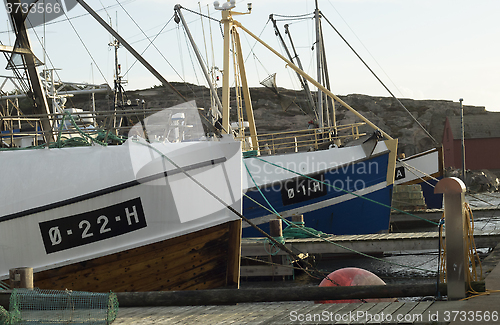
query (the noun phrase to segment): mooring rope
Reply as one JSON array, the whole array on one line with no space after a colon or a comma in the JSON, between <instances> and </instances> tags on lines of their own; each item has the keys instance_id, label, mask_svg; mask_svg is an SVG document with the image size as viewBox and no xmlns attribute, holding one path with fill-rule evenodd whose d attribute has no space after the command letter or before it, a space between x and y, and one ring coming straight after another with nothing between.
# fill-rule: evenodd
<instances>
[{"instance_id":1,"label":"mooring rope","mask_svg":"<svg viewBox=\"0 0 500 325\"><path fill-rule=\"evenodd\" d=\"M9 290L10 288L5 282L1 281L0 282L0 290Z\"/></svg>"},{"instance_id":2,"label":"mooring rope","mask_svg":"<svg viewBox=\"0 0 500 325\"><path fill-rule=\"evenodd\" d=\"M275 212L275 215L289 226L297 228L301 231L305 233L310 236L307 238L319 238L319 239L346 250L359 255L376 260L380 262L421 271L428 272L436 273L436 271L421 268L409 265L406 265L382 259L353 249L342 245L330 240L317 233L317 231L309 231L308 227L301 227L297 224L295 224L282 217L279 213ZM247 167L247 171L250 175L255 184L259 190L259 192L263 197L266 202L272 207L267 199L256 184ZM312 179L311 177L292 171L283 167L281 168ZM262 207L264 207L261 204L254 200L253 201L257 204ZM281 167L270 162L269 163L278 167ZM313 179L317 182L319 180ZM276 211L273 207L272 210ZM357 196L359 195L352 193ZM261 160L263 159L257 158Z\"/></svg>"},{"instance_id":3,"label":"mooring rope","mask_svg":"<svg viewBox=\"0 0 500 325\"><path fill-rule=\"evenodd\" d=\"M409 172L415 176L428 185L433 188L436 186L432 184L427 180L423 177L419 175L412 170L413 169L416 171L437 182L440 180L436 178L431 175L419 170L413 166L410 165L403 161L398 159L398 163L399 162L404 165Z\"/></svg>"},{"instance_id":4,"label":"mooring rope","mask_svg":"<svg viewBox=\"0 0 500 325\"><path fill-rule=\"evenodd\" d=\"M466 300L476 296L484 295L493 292L500 292L500 290L488 290L480 293L473 289L471 285L472 281L479 281L482 277L482 264L474 240L474 220L471 208L467 202L464 202L464 207L465 219L464 223L465 233L465 242L468 265L466 268L466 280L468 284L467 292L473 296L461 300ZM440 244L439 268L438 272L439 276L438 278L440 283L447 283L447 273L446 256L447 254L446 245L442 235L442 226L440 226L439 234ZM444 219L444 212L443 214L443 221Z\"/></svg>"}]
</instances>

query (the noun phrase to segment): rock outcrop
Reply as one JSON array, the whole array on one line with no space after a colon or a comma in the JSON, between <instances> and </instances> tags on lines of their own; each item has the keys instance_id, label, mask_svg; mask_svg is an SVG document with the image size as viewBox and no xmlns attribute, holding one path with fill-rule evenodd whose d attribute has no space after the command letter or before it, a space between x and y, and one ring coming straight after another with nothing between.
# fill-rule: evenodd
<instances>
[{"instance_id":1,"label":"rock outcrop","mask_svg":"<svg viewBox=\"0 0 500 325\"><path fill-rule=\"evenodd\" d=\"M399 151L407 156L432 148L434 143L399 104L392 97L376 97L358 94L351 94L344 96L338 96L344 101L370 120L380 128L392 136L399 138ZM260 134L306 128L313 117L305 113L309 111L306 97L303 92L280 88L277 94L264 87L251 88L252 103L258 131ZM442 138L445 120L447 116L456 116L460 114L460 103L447 100L425 100L399 99L402 103L440 144ZM173 91L164 87L152 87L154 88L126 92L128 97L133 103L137 100L145 100L147 107L154 108L171 106L183 102ZM210 107L210 93L206 87L179 83L172 84L182 96L189 100L196 99L198 107ZM346 124L360 120L345 108L335 103L337 124ZM79 108L90 109L90 102L89 95L80 95L72 98L68 104ZM98 109L111 109L112 104L111 95L96 95L96 105ZM485 107L475 106L464 106L464 114L486 114ZM364 132L372 132L371 128L365 125L360 129ZM235 117L236 109L231 112ZM231 98L234 98L234 90ZM236 103L232 102L233 108Z\"/></svg>"}]
</instances>

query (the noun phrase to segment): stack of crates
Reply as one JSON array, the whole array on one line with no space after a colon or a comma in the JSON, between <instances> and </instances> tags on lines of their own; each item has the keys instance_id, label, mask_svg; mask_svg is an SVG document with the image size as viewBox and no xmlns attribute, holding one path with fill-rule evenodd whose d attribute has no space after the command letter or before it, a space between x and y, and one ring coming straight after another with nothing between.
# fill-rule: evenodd
<instances>
[{"instance_id":1,"label":"stack of crates","mask_svg":"<svg viewBox=\"0 0 500 325\"><path fill-rule=\"evenodd\" d=\"M395 185L393 188L392 203L392 207L400 210L409 211L413 211L424 210L427 208L424 197L422 191L421 185L415 184L413 185Z\"/></svg>"}]
</instances>

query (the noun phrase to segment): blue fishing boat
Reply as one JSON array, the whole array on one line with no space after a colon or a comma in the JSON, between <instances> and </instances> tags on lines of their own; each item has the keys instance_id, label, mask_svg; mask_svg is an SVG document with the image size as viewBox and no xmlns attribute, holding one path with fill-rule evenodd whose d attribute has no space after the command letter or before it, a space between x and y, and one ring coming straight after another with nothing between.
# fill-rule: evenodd
<instances>
[{"instance_id":1,"label":"blue fishing boat","mask_svg":"<svg viewBox=\"0 0 500 325\"><path fill-rule=\"evenodd\" d=\"M222 14L223 34L231 36L224 38L224 61L222 71L230 72L230 63L234 63L234 80L230 80L231 73L223 73L222 86L222 96L219 100L215 88L182 15L180 6L176 6L178 21L182 22L210 87L217 106L211 109L213 119L221 132L233 134L242 144L244 168L243 187L245 195L243 201L243 214L254 224L267 232L269 219L286 218L295 215L303 215L306 224L324 232L335 234L353 234L386 232L389 228L391 193L394 176L397 142L334 94L326 87L308 75L291 61L266 44L241 24L233 19L233 15L249 14L251 6L246 13L231 11L236 6L234 1L214 5ZM249 89L239 35L240 29L280 58L302 78L318 88L318 98L324 98L324 103L333 100L355 114L362 122L346 125L324 123L330 114L326 106L321 106L318 123L312 123L310 129L270 134L257 134ZM235 100L238 120L230 124L230 84L234 84ZM243 237L260 236L259 232L250 224L243 222ZM359 126L366 124L374 129L373 135L359 132Z\"/></svg>"},{"instance_id":2,"label":"blue fishing boat","mask_svg":"<svg viewBox=\"0 0 500 325\"><path fill-rule=\"evenodd\" d=\"M276 218L275 211L285 218L295 215L303 215L306 225L329 234L360 234L386 232L389 226L392 182L391 181L392 173L390 167L391 151L385 141L378 141L372 153L367 154L361 146L334 148L313 152L306 152L287 155L278 155L259 158L255 157L243 159L247 172L247 191L243 201L243 214L265 231L269 230L268 222ZM250 237L259 235L255 229L244 223L243 228L243 236Z\"/></svg>"}]
</instances>

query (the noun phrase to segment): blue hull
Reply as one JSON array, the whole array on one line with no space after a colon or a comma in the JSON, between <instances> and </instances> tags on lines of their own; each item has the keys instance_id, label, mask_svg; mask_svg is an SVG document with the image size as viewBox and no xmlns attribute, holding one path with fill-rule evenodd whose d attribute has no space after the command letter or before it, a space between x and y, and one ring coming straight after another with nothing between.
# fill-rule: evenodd
<instances>
[{"instance_id":1,"label":"blue hull","mask_svg":"<svg viewBox=\"0 0 500 325\"><path fill-rule=\"evenodd\" d=\"M428 209L440 209L444 206L442 205L443 201L443 194L434 194L434 187L437 183L437 181L430 179L425 182L417 183L417 184L421 185L422 190L425 201L426 204ZM442 179L442 177L437 177L438 180ZM432 186L428 184L428 183L432 184Z\"/></svg>"},{"instance_id":2,"label":"blue hull","mask_svg":"<svg viewBox=\"0 0 500 325\"><path fill-rule=\"evenodd\" d=\"M371 157L367 160L358 162L321 173L309 176L337 187L334 188L306 178L288 179L272 186L261 187L261 191L274 209L283 215L303 214L306 226L326 233L339 235L348 234L363 234L387 231L389 226L392 185L388 187L386 182L389 153ZM259 191L254 188L246 193L252 200L247 197L243 198L243 214L265 231L269 232L268 220L263 220L272 213L257 205L253 200L270 209ZM243 231L243 237L257 237L262 235L252 227L245 227ZM347 193L362 190L366 191L362 197L352 196ZM343 188L346 192L338 189Z\"/></svg>"}]
</instances>

